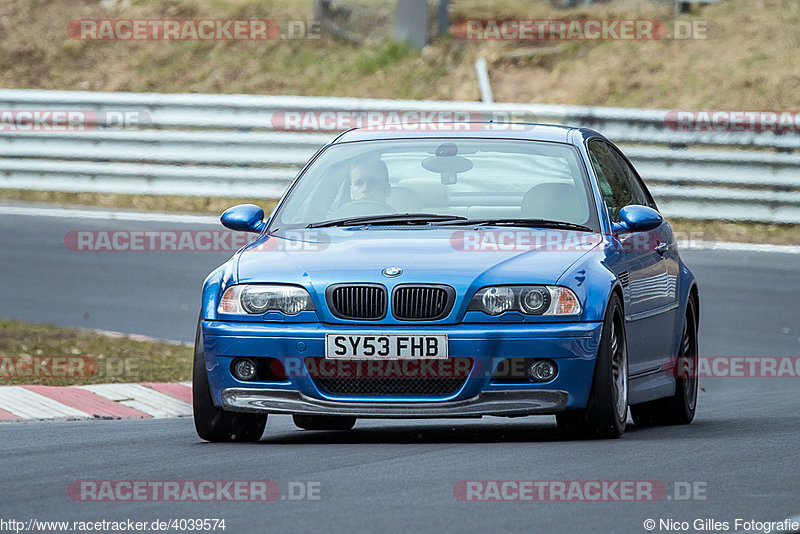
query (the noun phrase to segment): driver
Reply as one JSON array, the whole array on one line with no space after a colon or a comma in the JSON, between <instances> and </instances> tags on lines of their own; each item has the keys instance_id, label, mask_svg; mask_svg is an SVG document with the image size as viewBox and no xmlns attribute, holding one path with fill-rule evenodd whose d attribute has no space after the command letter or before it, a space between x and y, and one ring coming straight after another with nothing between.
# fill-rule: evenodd
<instances>
[{"instance_id":1,"label":"driver","mask_svg":"<svg viewBox=\"0 0 800 534\"><path fill-rule=\"evenodd\" d=\"M364 200L368 200L385 203L390 194L391 190L388 171L386 164L378 158L370 158L372 159L358 161L353 164L350 171L350 196L352 201Z\"/></svg>"}]
</instances>

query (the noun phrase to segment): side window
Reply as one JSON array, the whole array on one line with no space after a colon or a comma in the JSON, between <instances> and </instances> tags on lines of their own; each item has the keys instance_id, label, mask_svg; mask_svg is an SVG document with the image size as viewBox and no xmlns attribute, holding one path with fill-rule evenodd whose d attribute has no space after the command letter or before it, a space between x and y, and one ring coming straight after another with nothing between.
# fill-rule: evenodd
<instances>
[{"instance_id":1,"label":"side window","mask_svg":"<svg viewBox=\"0 0 800 534\"><path fill-rule=\"evenodd\" d=\"M598 179L598 183L601 190L603 199L614 222L619 222L618 214L621 208L633 203L631 190L628 185L628 180L625 173L616 161L616 157L608 145L600 140L595 140L589 142L588 151L593 167Z\"/></svg>"},{"instance_id":2,"label":"side window","mask_svg":"<svg viewBox=\"0 0 800 534\"><path fill-rule=\"evenodd\" d=\"M645 189L640 179L635 171L618 150L611 148L610 152L618 165L623 171L627 185L631 192L631 204L637 204L655 208L655 205L647 191Z\"/></svg>"}]
</instances>

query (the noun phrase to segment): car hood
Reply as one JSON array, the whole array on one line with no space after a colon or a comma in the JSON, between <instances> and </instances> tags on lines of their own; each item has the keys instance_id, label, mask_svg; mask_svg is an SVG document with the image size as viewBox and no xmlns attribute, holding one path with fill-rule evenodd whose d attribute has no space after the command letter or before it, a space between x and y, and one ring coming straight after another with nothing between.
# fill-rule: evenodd
<instances>
[{"instance_id":1,"label":"car hood","mask_svg":"<svg viewBox=\"0 0 800 534\"><path fill-rule=\"evenodd\" d=\"M458 289L491 283L554 284L567 268L603 240L600 233L514 228L468 228L418 227L393 228L379 227L346 227L282 232L262 235L238 254L238 282L294 283L322 292L329 284L345 282L362 282L381 283L388 286L401 283L446 283ZM402 273L395 277L386 277L381 271L391 267L401 268Z\"/></svg>"}]
</instances>

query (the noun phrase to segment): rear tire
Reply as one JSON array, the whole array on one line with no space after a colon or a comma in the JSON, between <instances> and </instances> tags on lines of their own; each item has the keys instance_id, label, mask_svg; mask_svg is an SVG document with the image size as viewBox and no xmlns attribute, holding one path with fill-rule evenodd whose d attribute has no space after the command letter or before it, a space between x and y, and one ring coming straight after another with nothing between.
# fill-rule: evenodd
<instances>
[{"instance_id":1,"label":"rear tire","mask_svg":"<svg viewBox=\"0 0 800 534\"><path fill-rule=\"evenodd\" d=\"M627 419L628 383L627 347L625 329L624 314L618 295L612 292L606 312L589 400L586 408L580 411L556 414L559 431L568 438L617 438L624 433Z\"/></svg>"},{"instance_id":2,"label":"rear tire","mask_svg":"<svg viewBox=\"0 0 800 534\"><path fill-rule=\"evenodd\" d=\"M698 326L695 303L693 299L689 297L682 333L676 370L677 370L675 393L670 397L657 400L637 405L631 406L631 415L635 424L639 426L674 425L690 424L695 416L698 390L697 363L698 359L697 330Z\"/></svg>"},{"instance_id":3,"label":"rear tire","mask_svg":"<svg viewBox=\"0 0 800 534\"><path fill-rule=\"evenodd\" d=\"M204 351L201 324L199 319L196 333L193 369L193 409L195 428L199 437L210 442L258 442L263 434L267 420L267 415L229 412L215 406L211 397L204 357Z\"/></svg>"},{"instance_id":4,"label":"rear tire","mask_svg":"<svg viewBox=\"0 0 800 534\"><path fill-rule=\"evenodd\" d=\"M298 427L305 430L349 430L353 428L356 422L356 417L340 416L321 416L299 415L293 415L294 424Z\"/></svg>"}]
</instances>

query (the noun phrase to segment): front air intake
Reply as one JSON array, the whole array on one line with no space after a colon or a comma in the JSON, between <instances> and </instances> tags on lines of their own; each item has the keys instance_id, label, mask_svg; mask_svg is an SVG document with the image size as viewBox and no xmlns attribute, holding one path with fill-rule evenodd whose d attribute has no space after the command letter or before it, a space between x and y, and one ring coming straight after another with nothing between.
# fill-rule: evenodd
<instances>
[{"instance_id":1,"label":"front air intake","mask_svg":"<svg viewBox=\"0 0 800 534\"><path fill-rule=\"evenodd\" d=\"M384 286L377 284L368 284L341 284L330 286L326 292L327 301L332 314L340 319L359 320L380 320L386 316L387 302L387 291Z\"/></svg>"},{"instance_id":2,"label":"front air intake","mask_svg":"<svg viewBox=\"0 0 800 534\"><path fill-rule=\"evenodd\" d=\"M392 297L392 313L396 319L407 321L425 321L442 319L449 314L454 302L455 292L452 287L442 285L408 284L395 287Z\"/></svg>"}]
</instances>

